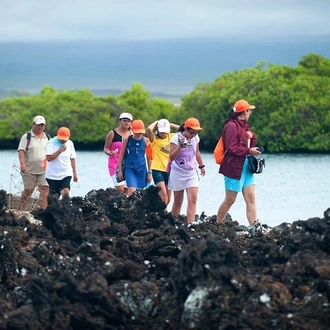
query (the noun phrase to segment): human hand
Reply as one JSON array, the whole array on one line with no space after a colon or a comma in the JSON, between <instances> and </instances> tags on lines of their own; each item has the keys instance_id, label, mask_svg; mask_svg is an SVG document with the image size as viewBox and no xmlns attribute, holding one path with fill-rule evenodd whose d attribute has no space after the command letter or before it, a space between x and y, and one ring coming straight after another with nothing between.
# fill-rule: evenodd
<instances>
[{"instance_id":1,"label":"human hand","mask_svg":"<svg viewBox=\"0 0 330 330\"><path fill-rule=\"evenodd\" d=\"M183 136L179 138L179 141L181 148L185 148L187 145L187 139Z\"/></svg>"},{"instance_id":2,"label":"human hand","mask_svg":"<svg viewBox=\"0 0 330 330\"><path fill-rule=\"evenodd\" d=\"M250 131L246 131L246 135L248 139L252 139L253 135L254 134Z\"/></svg>"},{"instance_id":3,"label":"human hand","mask_svg":"<svg viewBox=\"0 0 330 330\"><path fill-rule=\"evenodd\" d=\"M151 182L153 178L152 177L152 172L148 172L147 175L147 182L151 183L149 182Z\"/></svg>"},{"instance_id":4,"label":"human hand","mask_svg":"<svg viewBox=\"0 0 330 330\"><path fill-rule=\"evenodd\" d=\"M118 177L120 180L121 181L125 180L124 179L123 174L121 167L119 167L118 170Z\"/></svg>"},{"instance_id":5,"label":"human hand","mask_svg":"<svg viewBox=\"0 0 330 330\"><path fill-rule=\"evenodd\" d=\"M258 147L253 147L249 149L249 153L252 155L257 156L255 155L260 155L261 153L258 149Z\"/></svg>"},{"instance_id":6,"label":"human hand","mask_svg":"<svg viewBox=\"0 0 330 330\"><path fill-rule=\"evenodd\" d=\"M204 167L200 169L200 172L201 176L205 176L206 172L206 171L205 167Z\"/></svg>"},{"instance_id":7,"label":"human hand","mask_svg":"<svg viewBox=\"0 0 330 330\"><path fill-rule=\"evenodd\" d=\"M112 156L116 155L118 152L118 148L114 149L116 150L110 151L109 155Z\"/></svg>"},{"instance_id":8,"label":"human hand","mask_svg":"<svg viewBox=\"0 0 330 330\"><path fill-rule=\"evenodd\" d=\"M59 149L59 150L61 153L65 151L67 148L67 147L64 143Z\"/></svg>"}]
</instances>

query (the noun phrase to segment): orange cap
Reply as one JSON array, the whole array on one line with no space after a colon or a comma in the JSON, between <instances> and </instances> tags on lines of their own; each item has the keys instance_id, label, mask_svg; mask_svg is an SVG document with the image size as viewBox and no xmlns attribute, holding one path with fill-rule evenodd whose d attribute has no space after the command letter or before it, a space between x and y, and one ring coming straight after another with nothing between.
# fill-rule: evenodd
<instances>
[{"instance_id":1,"label":"orange cap","mask_svg":"<svg viewBox=\"0 0 330 330\"><path fill-rule=\"evenodd\" d=\"M57 132L57 138L60 140L65 140L65 141L69 140L70 136L70 132L69 128L65 127L60 127Z\"/></svg>"},{"instance_id":2,"label":"orange cap","mask_svg":"<svg viewBox=\"0 0 330 330\"><path fill-rule=\"evenodd\" d=\"M255 109L256 107L254 105L250 105L247 101L243 100L239 100L237 101L236 101L233 108L234 112L240 113L250 109L251 110Z\"/></svg>"},{"instance_id":3,"label":"orange cap","mask_svg":"<svg viewBox=\"0 0 330 330\"><path fill-rule=\"evenodd\" d=\"M131 127L134 134L145 133L145 126L142 120L134 120L132 123Z\"/></svg>"},{"instance_id":4,"label":"orange cap","mask_svg":"<svg viewBox=\"0 0 330 330\"><path fill-rule=\"evenodd\" d=\"M190 128L197 131L204 131L204 130L200 125L199 121L195 118L191 117L193 118L189 118L185 121L184 125L186 128Z\"/></svg>"}]
</instances>

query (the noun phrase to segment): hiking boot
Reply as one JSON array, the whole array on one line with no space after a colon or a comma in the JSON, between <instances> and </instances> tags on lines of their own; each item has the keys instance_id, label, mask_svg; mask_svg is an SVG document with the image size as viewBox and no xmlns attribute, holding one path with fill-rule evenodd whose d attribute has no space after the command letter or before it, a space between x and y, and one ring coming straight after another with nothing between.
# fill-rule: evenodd
<instances>
[{"instance_id":1,"label":"hiking boot","mask_svg":"<svg viewBox=\"0 0 330 330\"><path fill-rule=\"evenodd\" d=\"M263 231L261 223L260 224L259 219L258 219L248 228L249 236L247 237L259 237L263 235Z\"/></svg>"}]
</instances>

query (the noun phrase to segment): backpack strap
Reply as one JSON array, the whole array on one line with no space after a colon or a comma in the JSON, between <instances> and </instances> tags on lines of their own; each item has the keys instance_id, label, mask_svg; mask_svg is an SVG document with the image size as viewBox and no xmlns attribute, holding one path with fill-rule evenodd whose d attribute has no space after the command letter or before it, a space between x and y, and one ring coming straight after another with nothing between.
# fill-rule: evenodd
<instances>
[{"instance_id":1,"label":"backpack strap","mask_svg":"<svg viewBox=\"0 0 330 330\"><path fill-rule=\"evenodd\" d=\"M26 134L27 141L26 150L27 151L31 141L31 131L28 131Z\"/></svg>"},{"instance_id":2,"label":"backpack strap","mask_svg":"<svg viewBox=\"0 0 330 330\"><path fill-rule=\"evenodd\" d=\"M26 134L27 142L26 151L27 151L31 141L31 131L28 131ZM51 136L49 134L45 132L45 134L48 140L52 139L51 138Z\"/></svg>"}]
</instances>

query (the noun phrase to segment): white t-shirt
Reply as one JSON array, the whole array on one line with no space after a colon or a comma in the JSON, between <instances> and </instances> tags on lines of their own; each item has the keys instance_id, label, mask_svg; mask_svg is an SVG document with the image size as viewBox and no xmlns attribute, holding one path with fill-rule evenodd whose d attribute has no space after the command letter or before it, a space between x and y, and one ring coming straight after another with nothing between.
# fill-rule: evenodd
<instances>
[{"instance_id":1,"label":"white t-shirt","mask_svg":"<svg viewBox=\"0 0 330 330\"><path fill-rule=\"evenodd\" d=\"M46 172L46 178L54 180L61 180L68 176L72 176L73 172L71 164L71 159L76 159L76 153L73 142L69 139L65 144L68 148L63 152L55 159L47 163ZM48 141L46 149L46 155L51 155L61 148L61 144L56 136L54 138Z\"/></svg>"}]
</instances>

